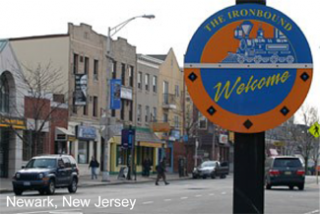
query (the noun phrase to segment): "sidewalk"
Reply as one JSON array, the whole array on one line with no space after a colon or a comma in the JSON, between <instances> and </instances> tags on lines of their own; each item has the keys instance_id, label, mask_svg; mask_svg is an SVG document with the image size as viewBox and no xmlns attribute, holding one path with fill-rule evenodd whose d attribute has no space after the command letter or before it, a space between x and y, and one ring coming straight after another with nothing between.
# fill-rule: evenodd
<instances>
[{"instance_id":1,"label":"sidewalk","mask_svg":"<svg viewBox=\"0 0 320 214\"><path fill-rule=\"evenodd\" d=\"M102 176L100 175L97 180L91 180L91 176L89 175L84 175L82 176L80 175L79 183L78 187L88 187L99 186L112 185L131 184L140 183L155 182L156 178L156 175L152 175L149 177L144 177L140 175L137 175L136 180L135 182L134 178L134 176L132 180L127 180L123 179L119 180L117 179L118 175L110 175L109 177L109 181L107 182L102 182ZM5 193L12 192L12 182L11 184L12 179L7 179L1 178L0 181L0 193ZM167 174L166 176L168 181L179 180L185 180L191 178L189 177L182 177L180 178L178 174ZM162 180L159 182L163 182Z\"/></svg>"}]
</instances>

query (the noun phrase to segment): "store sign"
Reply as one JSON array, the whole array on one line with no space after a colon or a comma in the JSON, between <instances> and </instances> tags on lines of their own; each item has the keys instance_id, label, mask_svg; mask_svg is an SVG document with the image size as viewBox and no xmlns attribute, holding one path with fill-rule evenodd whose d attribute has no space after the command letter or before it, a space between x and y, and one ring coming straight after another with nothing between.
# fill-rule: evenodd
<instances>
[{"instance_id":1,"label":"store sign","mask_svg":"<svg viewBox=\"0 0 320 214\"><path fill-rule=\"evenodd\" d=\"M225 9L209 17L198 29L191 40L185 56L185 80L190 95L197 108L212 122L219 125L225 129L241 133L255 133L265 131L281 124L291 117L299 108L307 96L312 81L313 69L311 52L307 40L297 25L287 16L272 8L257 4L239 4Z\"/></svg>"},{"instance_id":2,"label":"store sign","mask_svg":"<svg viewBox=\"0 0 320 214\"><path fill-rule=\"evenodd\" d=\"M6 118L1 116L0 119L0 127L4 127L6 128L11 127L15 129L26 129L26 124L25 120L16 118Z\"/></svg>"},{"instance_id":3,"label":"store sign","mask_svg":"<svg viewBox=\"0 0 320 214\"><path fill-rule=\"evenodd\" d=\"M88 126L81 125L77 126L77 137L78 139L91 140L95 140L96 138L96 131L95 127L89 126Z\"/></svg>"},{"instance_id":4,"label":"store sign","mask_svg":"<svg viewBox=\"0 0 320 214\"><path fill-rule=\"evenodd\" d=\"M169 137L169 141L175 141L180 139L180 130L171 130L170 136Z\"/></svg>"},{"instance_id":5,"label":"store sign","mask_svg":"<svg viewBox=\"0 0 320 214\"><path fill-rule=\"evenodd\" d=\"M169 123L151 123L150 128L153 132L169 132L171 129L171 127Z\"/></svg>"},{"instance_id":6,"label":"store sign","mask_svg":"<svg viewBox=\"0 0 320 214\"><path fill-rule=\"evenodd\" d=\"M74 100L74 105L77 106L85 106L87 103L87 87L88 83L87 78L88 78L86 74L75 74L75 83Z\"/></svg>"},{"instance_id":7,"label":"store sign","mask_svg":"<svg viewBox=\"0 0 320 214\"><path fill-rule=\"evenodd\" d=\"M129 100L132 100L133 96L132 95L132 90L131 88L121 87L121 98Z\"/></svg>"},{"instance_id":8,"label":"store sign","mask_svg":"<svg viewBox=\"0 0 320 214\"><path fill-rule=\"evenodd\" d=\"M228 142L228 135L224 134L219 134L219 143L223 144L227 144Z\"/></svg>"},{"instance_id":9,"label":"store sign","mask_svg":"<svg viewBox=\"0 0 320 214\"><path fill-rule=\"evenodd\" d=\"M110 81L110 100L110 109L116 110L121 108L121 79L113 79L111 80Z\"/></svg>"}]
</instances>

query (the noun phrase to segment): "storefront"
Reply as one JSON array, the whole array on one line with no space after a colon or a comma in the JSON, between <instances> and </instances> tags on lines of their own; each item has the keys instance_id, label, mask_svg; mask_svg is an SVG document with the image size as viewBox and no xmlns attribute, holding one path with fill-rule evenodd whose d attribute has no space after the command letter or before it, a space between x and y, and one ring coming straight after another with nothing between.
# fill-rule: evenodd
<instances>
[{"instance_id":1,"label":"storefront","mask_svg":"<svg viewBox=\"0 0 320 214\"><path fill-rule=\"evenodd\" d=\"M57 154L69 154L73 156L72 149L74 145L74 141L76 140L75 135L72 131L62 127L56 127L55 130L55 144L54 153Z\"/></svg>"},{"instance_id":2,"label":"storefront","mask_svg":"<svg viewBox=\"0 0 320 214\"><path fill-rule=\"evenodd\" d=\"M110 149L110 174L117 174L121 167L127 166L131 164L131 155L133 151L135 153L134 158L134 163L136 167L137 174L141 174L142 170L142 165L143 161L149 159L152 164L151 171L155 172L155 168L158 163L158 150L164 146L164 143L156 137L154 133L152 133L149 129L143 128L136 128L135 144L134 149L126 149L121 146L121 136L116 136L112 137L109 141Z\"/></svg>"},{"instance_id":3,"label":"storefront","mask_svg":"<svg viewBox=\"0 0 320 214\"><path fill-rule=\"evenodd\" d=\"M22 162L22 142L18 135L23 136L23 130L26 129L25 122L23 119L14 118L16 119L5 118L0 116L0 177L9 178L17 169L21 168ZM12 157L21 157L16 159Z\"/></svg>"},{"instance_id":4,"label":"storefront","mask_svg":"<svg viewBox=\"0 0 320 214\"><path fill-rule=\"evenodd\" d=\"M100 163L101 159L100 153L101 145L101 137L98 131L98 127L94 125L84 125L78 124L74 122L69 122L69 126L68 130L64 130L60 128L60 131L64 131L67 136L67 140L63 142L67 143L67 149L68 153L72 155L76 159L81 175L89 175L90 171L88 168L91 158L93 155ZM74 138L72 137L73 132L68 131L70 130L74 130Z\"/></svg>"}]
</instances>

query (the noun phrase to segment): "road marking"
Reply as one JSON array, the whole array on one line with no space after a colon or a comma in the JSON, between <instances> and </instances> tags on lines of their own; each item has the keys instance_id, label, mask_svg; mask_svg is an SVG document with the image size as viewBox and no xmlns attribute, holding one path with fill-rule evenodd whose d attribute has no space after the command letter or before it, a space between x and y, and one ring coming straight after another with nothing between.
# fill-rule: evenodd
<instances>
[{"instance_id":1,"label":"road marking","mask_svg":"<svg viewBox=\"0 0 320 214\"><path fill-rule=\"evenodd\" d=\"M210 193L209 196L213 196L214 194L215 193Z\"/></svg>"},{"instance_id":2,"label":"road marking","mask_svg":"<svg viewBox=\"0 0 320 214\"><path fill-rule=\"evenodd\" d=\"M222 195L226 194L226 192L221 192Z\"/></svg>"},{"instance_id":3,"label":"road marking","mask_svg":"<svg viewBox=\"0 0 320 214\"><path fill-rule=\"evenodd\" d=\"M201 197L203 195L195 195L195 197Z\"/></svg>"},{"instance_id":4,"label":"road marking","mask_svg":"<svg viewBox=\"0 0 320 214\"><path fill-rule=\"evenodd\" d=\"M182 197L179 199L183 200L189 198L187 197Z\"/></svg>"},{"instance_id":5,"label":"road marking","mask_svg":"<svg viewBox=\"0 0 320 214\"><path fill-rule=\"evenodd\" d=\"M27 214L42 213L51 213L56 212L54 213L68 211L68 212L71 211L81 211L81 209L66 209L64 210L57 210L51 211L53 210L39 211L31 212L17 213L15 214Z\"/></svg>"},{"instance_id":6,"label":"road marking","mask_svg":"<svg viewBox=\"0 0 320 214\"><path fill-rule=\"evenodd\" d=\"M141 203L145 205L154 203L154 201L148 201Z\"/></svg>"},{"instance_id":7,"label":"road marking","mask_svg":"<svg viewBox=\"0 0 320 214\"><path fill-rule=\"evenodd\" d=\"M320 211L319 210L315 210L307 213L304 214L311 214L320 213Z\"/></svg>"},{"instance_id":8,"label":"road marking","mask_svg":"<svg viewBox=\"0 0 320 214\"><path fill-rule=\"evenodd\" d=\"M164 199L164 201L172 201L172 199Z\"/></svg>"}]
</instances>

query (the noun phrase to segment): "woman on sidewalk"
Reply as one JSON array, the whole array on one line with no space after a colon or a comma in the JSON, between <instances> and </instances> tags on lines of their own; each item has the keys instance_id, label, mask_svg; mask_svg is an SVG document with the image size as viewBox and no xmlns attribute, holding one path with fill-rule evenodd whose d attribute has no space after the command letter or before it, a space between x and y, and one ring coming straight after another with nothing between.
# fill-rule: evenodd
<instances>
[{"instance_id":1,"label":"woman on sidewalk","mask_svg":"<svg viewBox=\"0 0 320 214\"><path fill-rule=\"evenodd\" d=\"M89 167L88 168L92 167L91 168L91 179L93 180L94 178L97 179L97 175L96 171L99 166L99 164L95 157L93 155L89 164Z\"/></svg>"}]
</instances>

